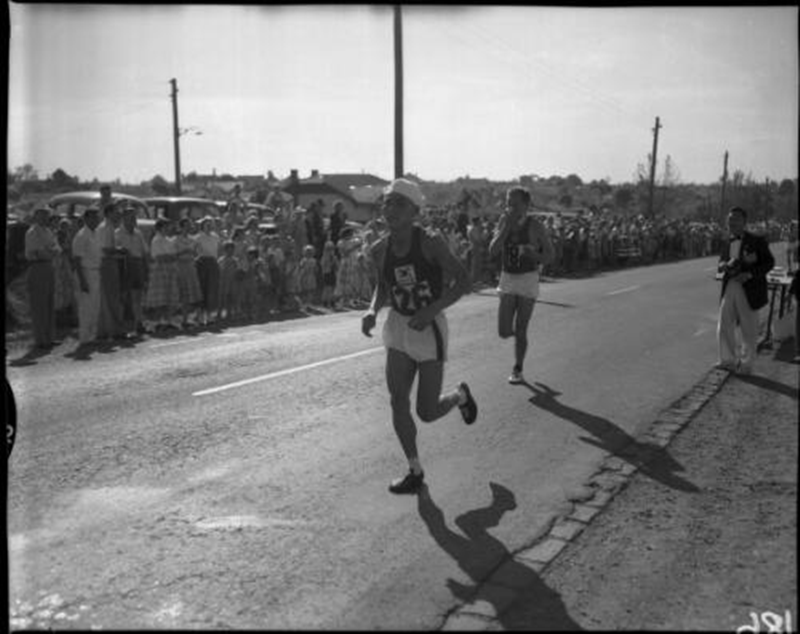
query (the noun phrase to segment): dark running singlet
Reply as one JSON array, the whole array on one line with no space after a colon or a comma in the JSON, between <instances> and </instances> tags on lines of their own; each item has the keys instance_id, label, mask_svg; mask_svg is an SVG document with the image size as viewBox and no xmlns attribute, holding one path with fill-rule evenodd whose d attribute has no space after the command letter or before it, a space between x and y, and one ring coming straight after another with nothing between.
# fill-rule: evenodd
<instances>
[{"instance_id":1,"label":"dark running singlet","mask_svg":"<svg viewBox=\"0 0 800 634\"><path fill-rule=\"evenodd\" d=\"M411 246L408 253L402 257L394 255L390 236L387 247L383 270L384 279L389 286L391 305L399 313L406 316L412 316L420 309L436 301L442 295L442 271L440 267L426 260L422 252L422 234L424 230L420 227L414 226L412 235Z\"/></svg>"},{"instance_id":2,"label":"dark running singlet","mask_svg":"<svg viewBox=\"0 0 800 634\"><path fill-rule=\"evenodd\" d=\"M530 225L533 216L527 215L525 221L521 226L517 226L511 229L506 237L503 247L502 256L502 270L508 273L524 273L536 271L538 268L538 264L528 257L523 255L519 246L532 244L530 237Z\"/></svg>"}]
</instances>

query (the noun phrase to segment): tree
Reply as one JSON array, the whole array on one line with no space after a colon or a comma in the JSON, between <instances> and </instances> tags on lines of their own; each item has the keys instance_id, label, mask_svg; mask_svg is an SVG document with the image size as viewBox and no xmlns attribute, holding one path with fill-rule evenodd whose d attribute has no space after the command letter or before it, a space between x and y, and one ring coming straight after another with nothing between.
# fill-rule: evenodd
<instances>
[{"instance_id":1,"label":"tree","mask_svg":"<svg viewBox=\"0 0 800 634\"><path fill-rule=\"evenodd\" d=\"M69 175L61 168L57 168L52 174L49 179L56 187L70 187L74 186L78 183L78 179Z\"/></svg>"},{"instance_id":2,"label":"tree","mask_svg":"<svg viewBox=\"0 0 800 634\"><path fill-rule=\"evenodd\" d=\"M612 190L611 186L607 180L604 179L600 180L594 180L590 182L590 187L598 191L603 196L610 194Z\"/></svg>"},{"instance_id":3,"label":"tree","mask_svg":"<svg viewBox=\"0 0 800 634\"><path fill-rule=\"evenodd\" d=\"M161 196L166 196L172 194L172 188L168 181L164 177L160 175L155 175L151 180L149 184L154 193Z\"/></svg>"},{"instance_id":4,"label":"tree","mask_svg":"<svg viewBox=\"0 0 800 634\"><path fill-rule=\"evenodd\" d=\"M583 185L583 181L578 175L574 174L569 174L565 179L566 185L571 188L579 187Z\"/></svg>"},{"instance_id":5,"label":"tree","mask_svg":"<svg viewBox=\"0 0 800 634\"><path fill-rule=\"evenodd\" d=\"M39 179L38 174L33 165L29 164L24 165L16 168L14 172L14 177L17 182L22 181L35 181Z\"/></svg>"},{"instance_id":6,"label":"tree","mask_svg":"<svg viewBox=\"0 0 800 634\"><path fill-rule=\"evenodd\" d=\"M783 179L778 188L778 192L779 196L784 197L789 197L793 195L795 191L795 186L793 181L789 179Z\"/></svg>"},{"instance_id":7,"label":"tree","mask_svg":"<svg viewBox=\"0 0 800 634\"><path fill-rule=\"evenodd\" d=\"M634 197L634 193L632 189L628 187L621 187L615 191L614 198L616 206L626 209L632 202Z\"/></svg>"},{"instance_id":8,"label":"tree","mask_svg":"<svg viewBox=\"0 0 800 634\"><path fill-rule=\"evenodd\" d=\"M680 179L680 174L670 155L667 155L665 160L659 185L661 195L657 209L653 211L658 214L664 214L672 205L675 199L675 189Z\"/></svg>"}]
</instances>

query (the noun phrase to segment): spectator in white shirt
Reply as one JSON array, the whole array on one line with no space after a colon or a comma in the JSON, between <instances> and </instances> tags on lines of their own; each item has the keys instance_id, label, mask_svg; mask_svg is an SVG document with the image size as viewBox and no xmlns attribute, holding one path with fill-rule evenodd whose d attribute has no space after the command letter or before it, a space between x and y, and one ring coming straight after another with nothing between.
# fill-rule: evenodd
<instances>
[{"instance_id":1,"label":"spectator in white shirt","mask_svg":"<svg viewBox=\"0 0 800 634\"><path fill-rule=\"evenodd\" d=\"M91 207L86 209L83 215L83 226L77 233L73 239L72 248L74 267L78 284L78 293L77 297L79 329L79 346L87 346L97 339L100 311L100 271L102 256L102 248L99 236L96 231L99 223L99 208Z\"/></svg>"},{"instance_id":2,"label":"spectator in white shirt","mask_svg":"<svg viewBox=\"0 0 800 634\"><path fill-rule=\"evenodd\" d=\"M204 326L214 322L214 314L218 308L220 271L218 261L220 254L220 236L213 230L214 222L213 218L206 216L200 222L200 232L194 239L198 246L198 256L196 260L196 268L201 291L202 299L200 304L201 322Z\"/></svg>"}]
</instances>

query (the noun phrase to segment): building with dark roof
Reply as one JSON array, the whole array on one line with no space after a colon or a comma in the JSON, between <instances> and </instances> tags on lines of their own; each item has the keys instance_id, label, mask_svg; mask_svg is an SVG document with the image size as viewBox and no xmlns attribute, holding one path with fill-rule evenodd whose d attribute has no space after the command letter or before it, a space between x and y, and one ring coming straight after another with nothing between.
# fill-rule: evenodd
<instances>
[{"instance_id":1,"label":"building with dark roof","mask_svg":"<svg viewBox=\"0 0 800 634\"><path fill-rule=\"evenodd\" d=\"M371 220L379 214L379 201L383 188L390 182L370 174L320 174L317 170L313 170L308 178L303 179L299 178L297 170L292 170L290 176L280 182L280 189L294 197L295 205L307 208L313 201L322 200L324 215L330 215L335 202L341 201L349 220L364 222Z\"/></svg>"}]
</instances>

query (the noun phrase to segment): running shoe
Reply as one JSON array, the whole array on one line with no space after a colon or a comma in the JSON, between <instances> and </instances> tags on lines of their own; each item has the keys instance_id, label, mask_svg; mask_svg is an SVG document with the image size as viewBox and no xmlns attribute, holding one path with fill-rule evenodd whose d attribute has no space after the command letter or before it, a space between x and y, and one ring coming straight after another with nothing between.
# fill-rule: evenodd
<instances>
[{"instance_id":1,"label":"running shoe","mask_svg":"<svg viewBox=\"0 0 800 634\"><path fill-rule=\"evenodd\" d=\"M403 478L392 481L389 487L389 491L396 494L405 494L416 493L422 487L424 476L424 472L416 474L409 470L409 473Z\"/></svg>"},{"instance_id":2,"label":"running shoe","mask_svg":"<svg viewBox=\"0 0 800 634\"><path fill-rule=\"evenodd\" d=\"M465 394L466 398L465 404L458 405L464 421L468 426L474 423L477 417L478 409L475 401L468 386L464 381L459 384L459 389Z\"/></svg>"},{"instance_id":3,"label":"running shoe","mask_svg":"<svg viewBox=\"0 0 800 634\"><path fill-rule=\"evenodd\" d=\"M512 370L512 373L508 379L508 382L513 385L523 384L525 381L521 370L515 369Z\"/></svg>"}]
</instances>

